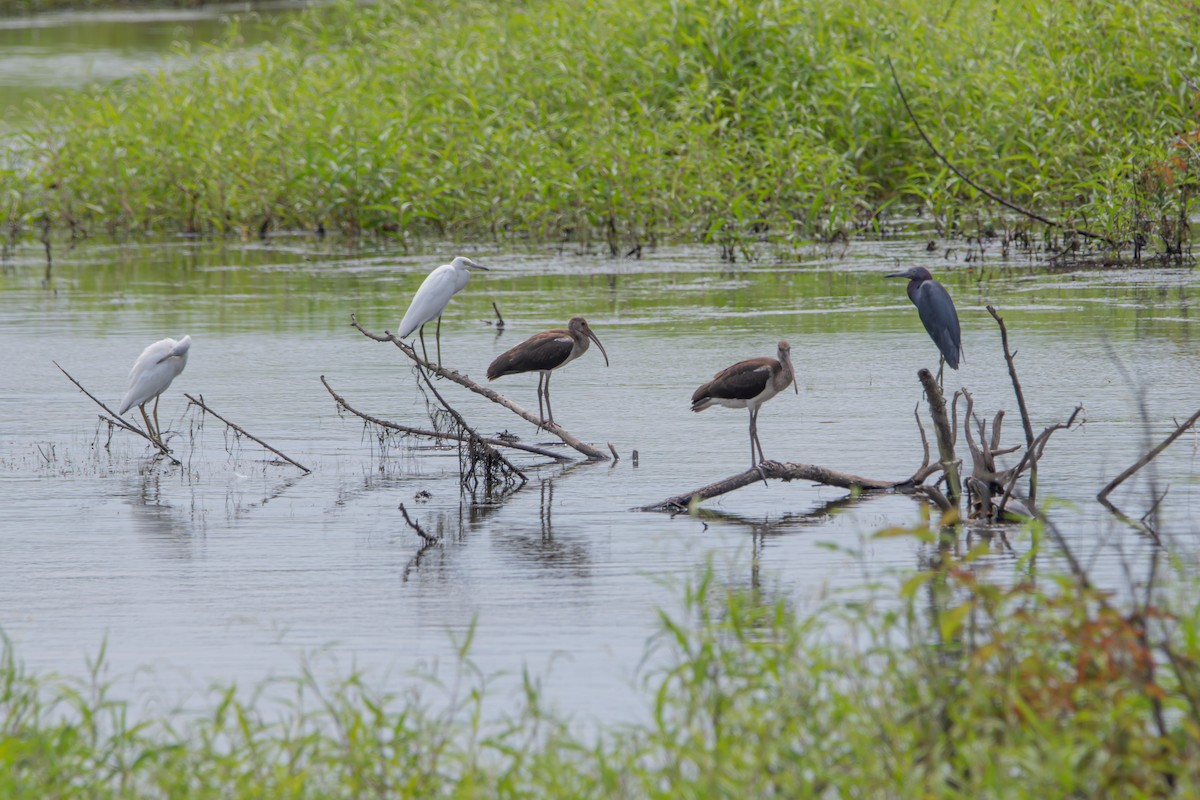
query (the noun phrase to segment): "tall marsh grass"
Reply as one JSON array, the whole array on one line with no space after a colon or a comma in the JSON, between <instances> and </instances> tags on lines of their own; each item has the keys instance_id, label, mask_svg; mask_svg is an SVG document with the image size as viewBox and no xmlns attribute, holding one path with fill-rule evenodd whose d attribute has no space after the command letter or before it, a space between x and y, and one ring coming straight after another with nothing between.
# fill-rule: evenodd
<instances>
[{"instance_id":1,"label":"tall marsh grass","mask_svg":"<svg viewBox=\"0 0 1200 800\"><path fill-rule=\"evenodd\" d=\"M915 207L951 234L978 208L994 210L932 156L907 118L886 67L890 56L922 123L955 164L998 193L1045 213L1152 250L1178 252L1187 240L1186 217L1195 210L1197 99L1188 79L1199 77L1200 14L1172 0L937 0L649 0L538 0L517 4L492 0L389 0L362 8L346 2L308 12L281 44L240 53L235 30L225 47L198 54L192 68L46 102L4 155L0 214L12 226L32 226L46 219L77 234L108 230L254 234L276 228L361 234L601 239L616 248L666 237L699 238L731 246L764 238L786 243L841 237Z\"/></svg>"},{"instance_id":2,"label":"tall marsh grass","mask_svg":"<svg viewBox=\"0 0 1200 800\"><path fill-rule=\"evenodd\" d=\"M1193 797L1200 788L1200 610L1194 581L1166 603L1117 608L1111 598L1069 575L1038 572L1037 544L1004 575L986 576L976 561L983 548L957 555L933 534L923 531L930 567L854 603L830 602L818 611L798 615L785 600L717 584L710 573L691 583L678 616L664 616L637 715L643 721L584 731L547 709L534 678L526 677L517 711L495 719L483 711L491 686L470 664L470 639L462 643L460 681L448 687L414 679L414 689L388 694L356 675L330 683L303 669L294 680L279 679L250 691L217 689L206 710L141 719L102 679L102 655L89 679L71 680L29 674L8 647L0 664L0 797L210 798L583 797L608 798L749 797Z\"/></svg>"}]
</instances>

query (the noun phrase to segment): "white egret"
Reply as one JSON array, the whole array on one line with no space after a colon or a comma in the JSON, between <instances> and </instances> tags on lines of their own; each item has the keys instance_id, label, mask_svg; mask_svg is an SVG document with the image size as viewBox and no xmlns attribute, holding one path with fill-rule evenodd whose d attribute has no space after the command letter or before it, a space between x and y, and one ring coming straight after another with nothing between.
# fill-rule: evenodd
<instances>
[{"instance_id":1,"label":"white egret","mask_svg":"<svg viewBox=\"0 0 1200 800\"><path fill-rule=\"evenodd\" d=\"M458 256L451 263L439 266L428 275L417 291L400 325L397 335L403 340L419 329L423 353L428 363L428 357L423 336L423 326L436 318L438 322L436 337L437 341L438 362L440 366L440 328L441 316L453 295L465 287L469 279L471 269L487 271L487 267L481 265L466 257Z\"/></svg>"},{"instance_id":2,"label":"white egret","mask_svg":"<svg viewBox=\"0 0 1200 800\"><path fill-rule=\"evenodd\" d=\"M185 368L191 341L190 336L186 335L178 341L168 338L157 341L146 347L136 361L129 374L129 384L120 406L118 414L124 414L135 405L139 407L151 437L162 443L157 414L158 397ZM152 426L144 405L151 400L155 400L153 413L154 421Z\"/></svg>"}]
</instances>

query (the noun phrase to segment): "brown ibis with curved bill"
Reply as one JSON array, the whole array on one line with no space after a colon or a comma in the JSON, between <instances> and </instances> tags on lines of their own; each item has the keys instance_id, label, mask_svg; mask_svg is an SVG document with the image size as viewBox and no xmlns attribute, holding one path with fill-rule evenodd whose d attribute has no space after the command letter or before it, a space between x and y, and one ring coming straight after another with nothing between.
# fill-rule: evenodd
<instances>
[{"instance_id":1,"label":"brown ibis with curved bill","mask_svg":"<svg viewBox=\"0 0 1200 800\"><path fill-rule=\"evenodd\" d=\"M715 374L714 378L697 389L692 396L692 411L699 412L716 405L732 408L748 408L750 413L750 429L752 469L765 458L757 432L757 414L760 406L791 385L798 391L788 341L779 341L777 358L761 357L741 361Z\"/></svg>"},{"instance_id":2,"label":"brown ibis with curved bill","mask_svg":"<svg viewBox=\"0 0 1200 800\"><path fill-rule=\"evenodd\" d=\"M594 341L604 355L607 367L609 363L605 349L582 316L574 316L569 322L567 329L554 329L538 333L500 355L487 368L487 379L492 380L507 375L536 371L540 373L538 386L539 418L544 424L548 415L550 424L554 424L550 401L549 384L552 372L583 355L589 348L590 342Z\"/></svg>"}]
</instances>

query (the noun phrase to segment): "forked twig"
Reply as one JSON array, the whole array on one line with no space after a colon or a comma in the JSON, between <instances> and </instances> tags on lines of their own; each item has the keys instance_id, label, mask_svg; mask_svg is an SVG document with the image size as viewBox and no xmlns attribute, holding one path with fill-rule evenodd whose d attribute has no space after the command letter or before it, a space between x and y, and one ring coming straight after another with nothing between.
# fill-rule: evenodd
<instances>
[{"instance_id":1,"label":"forked twig","mask_svg":"<svg viewBox=\"0 0 1200 800\"><path fill-rule=\"evenodd\" d=\"M1008 502L1012 497L1017 482L1027 467L1031 473L1036 470L1036 466L1052 434L1059 430L1072 428L1076 419L1083 412L1085 416L1082 422L1086 422L1086 409L1081 403L1074 410L1066 422L1056 423L1046 428L1026 449L1020 461L1012 470L1002 498L998 506L997 516L1002 515ZM1031 510L1036 509L1036 498L1032 492L1024 499Z\"/></svg>"},{"instance_id":2,"label":"forked twig","mask_svg":"<svg viewBox=\"0 0 1200 800\"><path fill-rule=\"evenodd\" d=\"M202 396L198 399L186 393L184 395L192 404L197 406L204 412L213 416L240 435L244 436L276 455L283 460L301 470L307 474L312 473L310 469L292 459L265 442L224 417L203 402Z\"/></svg>"},{"instance_id":3,"label":"forked twig","mask_svg":"<svg viewBox=\"0 0 1200 800\"><path fill-rule=\"evenodd\" d=\"M1032 424L1021 385L1015 367L1015 354L1010 351L1007 329L1003 319L990 303L986 308L1000 328L1003 350L1011 382L1013 386L1022 420L1023 429L1025 434L1027 451L1032 448L1035 439ZM1028 499L1036 504L1037 474L1036 457L1030 466L1029 491ZM1012 493L1006 492L1005 501ZM1003 502L1000 509L1003 510Z\"/></svg>"}]
</instances>

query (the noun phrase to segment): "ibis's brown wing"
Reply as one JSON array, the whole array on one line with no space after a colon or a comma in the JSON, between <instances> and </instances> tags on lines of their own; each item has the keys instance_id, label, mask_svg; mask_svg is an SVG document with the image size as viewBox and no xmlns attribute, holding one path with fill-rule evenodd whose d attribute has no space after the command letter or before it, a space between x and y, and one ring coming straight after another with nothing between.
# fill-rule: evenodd
<instances>
[{"instance_id":1,"label":"ibis's brown wing","mask_svg":"<svg viewBox=\"0 0 1200 800\"><path fill-rule=\"evenodd\" d=\"M739 362L716 374L713 380L699 387L691 398L693 406L707 398L738 400L748 400L757 396L765 389L771 377L773 367L777 362L773 358L761 357Z\"/></svg>"},{"instance_id":2,"label":"ibis's brown wing","mask_svg":"<svg viewBox=\"0 0 1200 800\"><path fill-rule=\"evenodd\" d=\"M487 376L490 381L501 376L532 371L552 370L564 363L570 355L574 346L574 341L566 330L552 330L536 334L497 357L488 367Z\"/></svg>"}]
</instances>

